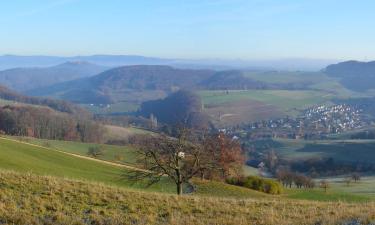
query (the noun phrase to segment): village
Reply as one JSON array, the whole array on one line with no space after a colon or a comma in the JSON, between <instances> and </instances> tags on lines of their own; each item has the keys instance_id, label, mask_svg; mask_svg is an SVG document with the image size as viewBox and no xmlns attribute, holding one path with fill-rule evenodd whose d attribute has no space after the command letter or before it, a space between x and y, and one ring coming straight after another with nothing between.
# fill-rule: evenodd
<instances>
[{"instance_id":1,"label":"village","mask_svg":"<svg viewBox=\"0 0 375 225\"><path fill-rule=\"evenodd\" d=\"M265 120L251 123L239 125L225 130L235 136L244 136L249 139L264 138L279 138L302 139L323 139L327 138L327 135L338 134L353 130L357 130L372 125L374 121L366 116L361 108L345 104L338 104L334 105L320 105L309 108L301 112L301 113L297 118L287 117L276 119Z\"/></svg>"}]
</instances>

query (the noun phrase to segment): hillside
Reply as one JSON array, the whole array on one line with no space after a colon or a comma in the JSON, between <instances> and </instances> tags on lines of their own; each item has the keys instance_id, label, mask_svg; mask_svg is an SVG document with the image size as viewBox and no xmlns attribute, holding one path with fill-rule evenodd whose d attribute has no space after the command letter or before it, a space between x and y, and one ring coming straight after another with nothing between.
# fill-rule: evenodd
<instances>
[{"instance_id":1,"label":"hillside","mask_svg":"<svg viewBox=\"0 0 375 225\"><path fill-rule=\"evenodd\" d=\"M202 80L212 75L215 71L203 70L176 69L168 66L144 66L128 66L112 69L90 78L80 79L73 81L59 84L31 92L29 94L44 96L54 96L75 102L84 103L97 103L105 104L122 101L134 101L134 98L141 102L147 100L151 100L164 97L166 93L181 88L189 88L193 87Z\"/></svg>"},{"instance_id":2,"label":"hillside","mask_svg":"<svg viewBox=\"0 0 375 225\"><path fill-rule=\"evenodd\" d=\"M4 101L5 99L6 103L7 104L11 104L9 105L20 103L38 106L45 106L57 111L62 112L64 112L74 114L88 114L85 109L73 104L66 101L56 99L46 98L32 97L21 94L6 87L0 85L0 99Z\"/></svg>"},{"instance_id":3,"label":"hillside","mask_svg":"<svg viewBox=\"0 0 375 225\"><path fill-rule=\"evenodd\" d=\"M174 186L166 181L148 188L145 183L139 182L134 184L122 176L126 175L127 171L124 167L109 164L74 156L66 153L48 148L26 143L22 143L15 140L11 140L0 138L0 168L2 169L18 171L23 173L27 173L31 172L35 174L46 175L76 179L80 179L97 182L105 183L111 185L124 187L174 193Z\"/></svg>"},{"instance_id":4,"label":"hillside","mask_svg":"<svg viewBox=\"0 0 375 225\"><path fill-rule=\"evenodd\" d=\"M352 90L359 91L365 91L371 89L375 89L375 61L371 62L347 61L341 63L330 65L323 70L326 74L332 77L339 78L341 83L347 88Z\"/></svg>"},{"instance_id":5,"label":"hillside","mask_svg":"<svg viewBox=\"0 0 375 225\"><path fill-rule=\"evenodd\" d=\"M50 67L45 67L17 68L0 71L0 84L4 85L12 89L23 92L44 87L58 83L81 78L92 76L100 73L107 69L107 67L97 65L81 61L72 61Z\"/></svg>"},{"instance_id":6,"label":"hillside","mask_svg":"<svg viewBox=\"0 0 375 225\"><path fill-rule=\"evenodd\" d=\"M237 90L248 89L289 89L291 85L279 84L272 84L261 81L257 81L247 76L244 72L236 70L223 71L205 70L179 69L168 66L154 65L142 65L138 66L127 66L115 68L89 78L78 79L73 81L65 82L28 92L30 95L57 97L79 103L110 104L122 102L139 104L144 101L159 99L164 97L169 93L181 89L233 89Z\"/></svg>"},{"instance_id":7,"label":"hillside","mask_svg":"<svg viewBox=\"0 0 375 225\"><path fill-rule=\"evenodd\" d=\"M281 225L292 224L343 224L350 221L360 221L369 222L374 218L375 207L373 203L361 204L352 204L339 202L335 203L323 203L307 201L283 200L274 199L270 200L239 200L223 198L188 196L179 197L172 195L141 192L106 186L101 184L64 179L11 172L0 172L0 220L8 224L140 224L184 224L188 225L211 224L277 224Z\"/></svg>"}]
</instances>

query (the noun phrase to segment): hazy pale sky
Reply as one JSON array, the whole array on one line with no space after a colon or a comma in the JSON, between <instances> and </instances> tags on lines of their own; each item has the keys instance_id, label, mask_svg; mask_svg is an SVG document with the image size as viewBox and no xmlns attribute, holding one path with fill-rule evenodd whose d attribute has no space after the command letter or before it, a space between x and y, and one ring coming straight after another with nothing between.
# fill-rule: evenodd
<instances>
[{"instance_id":1,"label":"hazy pale sky","mask_svg":"<svg viewBox=\"0 0 375 225\"><path fill-rule=\"evenodd\" d=\"M309 58L375 60L375 0L202 0L12 0L0 2L0 54L9 54L32 55L38 54L49 55L130 54L165 57L195 58L252 59L289 58L298 57Z\"/></svg>"}]
</instances>

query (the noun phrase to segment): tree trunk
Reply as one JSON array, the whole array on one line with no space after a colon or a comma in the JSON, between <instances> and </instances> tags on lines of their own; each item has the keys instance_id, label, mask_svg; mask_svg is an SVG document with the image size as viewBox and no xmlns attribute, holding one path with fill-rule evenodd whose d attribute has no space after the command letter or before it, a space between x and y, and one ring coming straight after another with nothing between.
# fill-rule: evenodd
<instances>
[{"instance_id":1,"label":"tree trunk","mask_svg":"<svg viewBox=\"0 0 375 225\"><path fill-rule=\"evenodd\" d=\"M177 193L178 195L182 195L182 185L183 187L182 182L178 182L177 185Z\"/></svg>"},{"instance_id":2,"label":"tree trunk","mask_svg":"<svg viewBox=\"0 0 375 225\"><path fill-rule=\"evenodd\" d=\"M182 176L180 170L181 169L176 169L177 181L176 183L177 187L177 194L180 195L182 194L182 184L183 184L182 180Z\"/></svg>"}]
</instances>

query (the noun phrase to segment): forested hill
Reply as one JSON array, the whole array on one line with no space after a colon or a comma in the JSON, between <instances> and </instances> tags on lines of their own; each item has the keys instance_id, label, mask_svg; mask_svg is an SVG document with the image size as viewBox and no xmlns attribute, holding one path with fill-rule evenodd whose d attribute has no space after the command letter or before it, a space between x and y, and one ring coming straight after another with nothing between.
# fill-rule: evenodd
<instances>
[{"instance_id":1,"label":"forested hill","mask_svg":"<svg viewBox=\"0 0 375 225\"><path fill-rule=\"evenodd\" d=\"M197 85L201 80L211 76L216 72L209 70L201 70L177 69L167 66L139 65L141 66L127 66L115 68L104 72L98 75L89 78L79 79L50 86L46 88L30 91L28 94L40 96L55 96L78 103L96 103L107 104L112 102L117 96L122 94L127 91L137 91L142 92L146 90L160 90L166 92L177 90L180 88L190 88Z\"/></svg>"},{"instance_id":2,"label":"forested hill","mask_svg":"<svg viewBox=\"0 0 375 225\"><path fill-rule=\"evenodd\" d=\"M0 99L22 103L40 106L46 106L54 110L67 113L79 115L77 114L89 114L86 110L78 106L63 100L51 99L47 98L31 97L20 94L7 88L3 86L0 86Z\"/></svg>"},{"instance_id":3,"label":"forested hill","mask_svg":"<svg viewBox=\"0 0 375 225\"><path fill-rule=\"evenodd\" d=\"M341 83L347 88L352 90L359 91L365 91L371 89L375 89L375 61L369 62L349 61L331 65L327 67L323 70L326 74L332 77L339 78Z\"/></svg>"},{"instance_id":4,"label":"forested hill","mask_svg":"<svg viewBox=\"0 0 375 225\"><path fill-rule=\"evenodd\" d=\"M263 82L253 80L243 75L242 71L226 71L204 70L179 69L168 66L156 65L140 65L136 66L125 66L112 69L92 77L66 82L27 92L32 95L43 96L53 96L80 103L96 103L107 104L113 102L118 96L130 91L138 91L143 93L148 90L156 90L168 93L181 89L219 89L223 88L232 89L254 89L272 87L274 86Z\"/></svg>"},{"instance_id":5,"label":"forested hill","mask_svg":"<svg viewBox=\"0 0 375 225\"><path fill-rule=\"evenodd\" d=\"M45 139L74 140L78 140L86 142L100 142L104 136L105 128L100 124L94 121L91 114L84 109L71 103L62 100L58 100L43 98L30 97L19 94L4 87L0 86L0 100L7 100L0 105L0 134L14 135L19 136L28 136Z\"/></svg>"},{"instance_id":6,"label":"forested hill","mask_svg":"<svg viewBox=\"0 0 375 225\"><path fill-rule=\"evenodd\" d=\"M192 127L198 127L203 128L208 126L208 119L207 115L202 112L202 102L199 96L191 92L185 90L181 90L170 95L164 99L148 101L143 103L139 111L139 114L147 118L148 118L152 115L160 122L175 126L181 124L186 124Z\"/></svg>"},{"instance_id":7,"label":"forested hill","mask_svg":"<svg viewBox=\"0 0 375 225\"><path fill-rule=\"evenodd\" d=\"M67 62L56 66L48 67L21 68L17 68L0 71L0 84L4 85L12 89L19 91L25 91L39 88L44 87L58 83L81 78L92 76L100 73L108 69L108 67L101 66L81 61L76 61L72 62Z\"/></svg>"}]
</instances>

